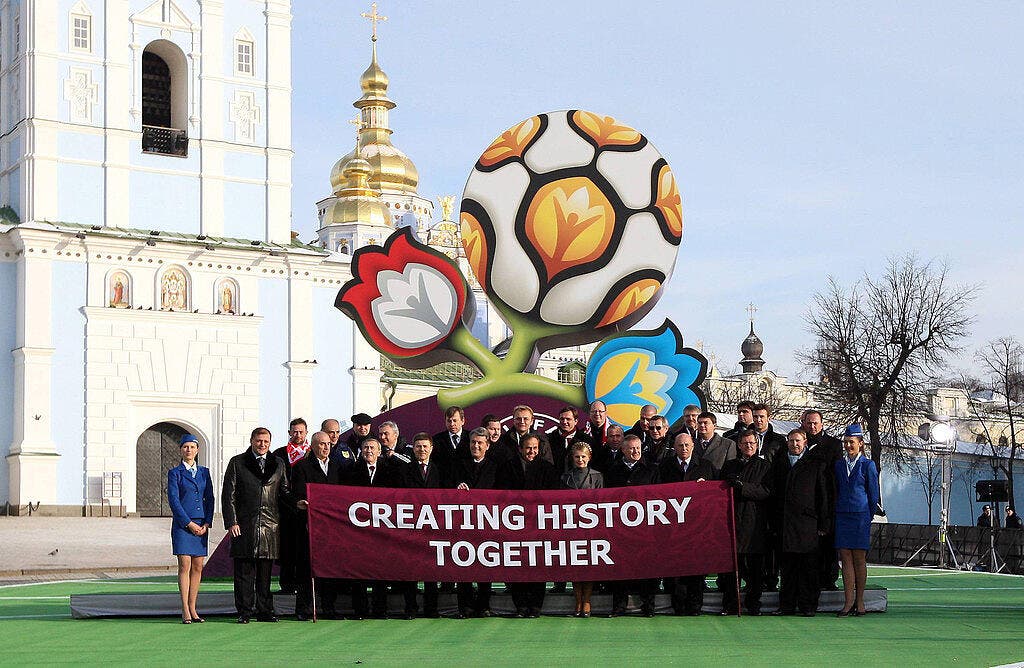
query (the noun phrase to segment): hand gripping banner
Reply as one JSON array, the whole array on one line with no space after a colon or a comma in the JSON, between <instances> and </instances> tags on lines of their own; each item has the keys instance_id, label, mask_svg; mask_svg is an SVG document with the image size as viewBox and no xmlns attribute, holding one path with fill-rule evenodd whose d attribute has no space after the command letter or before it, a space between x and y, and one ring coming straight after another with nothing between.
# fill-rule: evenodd
<instances>
[{"instance_id":1,"label":"hand gripping banner","mask_svg":"<svg viewBox=\"0 0 1024 668\"><path fill-rule=\"evenodd\" d=\"M519 491L434 489L387 489L312 484L308 486L311 563L314 576L368 580L537 582L542 581L594 581L694 575L735 570L735 546L731 489L722 482L693 482L591 490Z\"/></svg>"}]
</instances>

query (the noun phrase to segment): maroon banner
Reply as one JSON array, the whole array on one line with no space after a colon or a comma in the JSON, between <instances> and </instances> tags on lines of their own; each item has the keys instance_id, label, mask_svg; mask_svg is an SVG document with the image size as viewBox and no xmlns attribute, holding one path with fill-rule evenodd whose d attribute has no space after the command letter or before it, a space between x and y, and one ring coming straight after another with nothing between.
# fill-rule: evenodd
<instances>
[{"instance_id":1,"label":"maroon banner","mask_svg":"<svg viewBox=\"0 0 1024 668\"><path fill-rule=\"evenodd\" d=\"M731 489L722 482L692 482L591 490L524 491L368 488L312 484L308 486L310 546L314 576L371 580L536 582L541 581L591 581L695 575L736 570Z\"/></svg>"}]
</instances>

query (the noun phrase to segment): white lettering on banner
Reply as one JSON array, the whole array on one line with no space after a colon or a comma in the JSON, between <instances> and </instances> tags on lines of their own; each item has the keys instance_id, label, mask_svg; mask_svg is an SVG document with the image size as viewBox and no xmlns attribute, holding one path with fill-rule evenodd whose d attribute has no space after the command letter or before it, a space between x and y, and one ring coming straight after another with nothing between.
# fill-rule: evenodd
<instances>
[{"instance_id":1,"label":"white lettering on banner","mask_svg":"<svg viewBox=\"0 0 1024 668\"><path fill-rule=\"evenodd\" d=\"M429 541L429 545L435 549L437 566L453 565L459 567L468 567L478 563L488 568L501 567L535 567L542 564L549 567L609 565L615 565L610 553L611 546L608 540L512 541L485 541L478 545L468 541L438 541Z\"/></svg>"},{"instance_id":2,"label":"white lettering on banner","mask_svg":"<svg viewBox=\"0 0 1024 668\"><path fill-rule=\"evenodd\" d=\"M526 527L525 509L524 505L512 504L506 506L463 504L416 505L408 503L381 503L353 502L348 509L349 522L354 526L406 530L503 530L520 531ZM644 524L649 526L673 524L668 511L674 511L675 523L685 524L685 513L692 497L672 498L637 501L542 505L536 505L537 529L542 530L561 530L611 528L617 526L634 527Z\"/></svg>"}]
</instances>

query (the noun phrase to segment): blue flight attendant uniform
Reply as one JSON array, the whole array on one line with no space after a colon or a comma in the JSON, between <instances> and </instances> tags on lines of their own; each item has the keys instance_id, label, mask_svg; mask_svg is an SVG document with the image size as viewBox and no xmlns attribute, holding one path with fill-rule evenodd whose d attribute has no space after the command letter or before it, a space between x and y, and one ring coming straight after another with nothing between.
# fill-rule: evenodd
<instances>
[{"instance_id":1,"label":"blue flight attendant uniform","mask_svg":"<svg viewBox=\"0 0 1024 668\"><path fill-rule=\"evenodd\" d=\"M850 549L867 550L870 546L870 525L875 509L880 507L880 493L877 467L873 461L861 455L850 470L847 465L848 460L845 456L834 463L834 471L836 482L836 499L835 548L840 549Z\"/></svg>"},{"instance_id":2,"label":"blue flight attendant uniform","mask_svg":"<svg viewBox=\"0 0 1024 668\"><path fill-rule=\"evenodd\" d=\"M209 469L199 465L194 477L187 467L182 463L168 471L168 485L167 490L168 502L173 515L173 521L171 529L172 551L174 555L204 556L208 555L208 531L201 536L194 535L186 528L190 521L200 525L212 525L214 510L214 494Z\"/></svg>"}]
</instances>

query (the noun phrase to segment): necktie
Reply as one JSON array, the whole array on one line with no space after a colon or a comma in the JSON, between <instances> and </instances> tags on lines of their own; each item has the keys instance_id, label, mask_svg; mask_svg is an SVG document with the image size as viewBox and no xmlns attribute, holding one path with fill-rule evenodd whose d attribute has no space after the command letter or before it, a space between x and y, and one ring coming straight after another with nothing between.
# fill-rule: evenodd
<instances>
[{"instance_id":1,"label":"necktie","mask_svg":"<svg viewBox=\"0 0 1024 668\"><path fill-rule=\"evenodd\" d=\"M457 448L458 446L458 442L459 436L456 434L452 434L451 437L452 444L453 448Z\"/></svg>"},{"instance_id":2,"label":"necktie","mask_svg":"<svg viewBox=\"0 0 1024 668\"><path fill-rule=\"evenodd\" d=\"M684 461L682 464L682 471L684 475L686 474L688 467L688 463Z\"/></svg>"},{"instance_id":3,"label":"necktie","mask_svg":"<svg viewBox=\"0 0 1024 668\"><path fill-rule=\"evenodd\" d=\"M264 457L260 457L257 459L259 467L261 473L265 472L265 459Z\"/></svg>"},{"instance_id":4,"label":"necktie","mask_svg":"<svg viewBox=\"0 0 1024 668\"><path fill-rule=\"evenodd\" d=\"M427 463L422 463L421 466L422 477L423 477L425 481L427 477Z\"/></svg>"}]
</instances>

